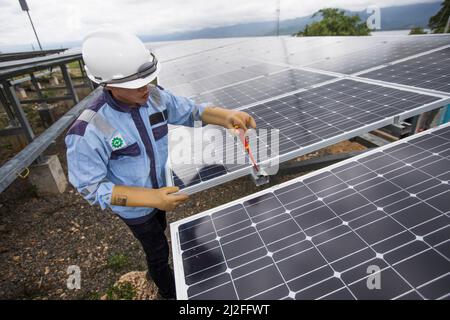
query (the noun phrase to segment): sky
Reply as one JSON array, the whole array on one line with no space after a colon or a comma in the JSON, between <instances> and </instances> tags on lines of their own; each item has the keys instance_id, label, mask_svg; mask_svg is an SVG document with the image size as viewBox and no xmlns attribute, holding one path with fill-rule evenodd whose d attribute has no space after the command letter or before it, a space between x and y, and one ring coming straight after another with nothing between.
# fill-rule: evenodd
<instances>
[{"instance_id":1,"label":"sky","mask_svg":"<svg viewBox=\"0 0 450 320\"><path fill-rule=\"evenodd\" d=\"M147 0L27 0L31 16L42 44L49 43L61 43L82 40L85 35L94 30L102 28L115 28L137 34L144 35L158 35L243 23L261 21L272 21L276 19L276 12L277 0L166 0L162 1ZM436 2L436 0L288 0L280 0L281 6L281 20L311 15L316 11L325 7L337 7L353 10L363 10L372 5L382 7L417 3ZM21 10L18 0L0 0L0 49L16 45L27 45L31 48L32 43L37 49L37 44L26 12Z\"/></svg>"}]
</instances>

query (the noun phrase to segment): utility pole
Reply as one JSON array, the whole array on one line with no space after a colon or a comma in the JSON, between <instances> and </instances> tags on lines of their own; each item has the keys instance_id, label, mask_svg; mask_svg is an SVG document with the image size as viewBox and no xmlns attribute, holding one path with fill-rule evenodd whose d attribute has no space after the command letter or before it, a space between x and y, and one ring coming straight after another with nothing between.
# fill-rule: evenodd
<instances>
[{"instance_id":1,"label":"utility pole","mask_svg":"<svg viewBox=\"0 0 450 320\"><path fill-rule=\"evenodd\" d=\"M277 17L277 30L276 35L279 36L280 20L280 0L277 0L277 7L276 11Z\"/></svg>"},{"instance_id":2,"label":"utility pole","mask_svg":"<svg viewBox=\"0 0 450 320\"><path fill-rule=\"evenodd\" d=\"M29 13L29 8L27 4L26 0L19 0L20 5L23 11L26 11L27 13L32 27L38 43L39 47L41 51L43 50L41 44L34 26L33 22Z\"/></svg>"}]
</instances>

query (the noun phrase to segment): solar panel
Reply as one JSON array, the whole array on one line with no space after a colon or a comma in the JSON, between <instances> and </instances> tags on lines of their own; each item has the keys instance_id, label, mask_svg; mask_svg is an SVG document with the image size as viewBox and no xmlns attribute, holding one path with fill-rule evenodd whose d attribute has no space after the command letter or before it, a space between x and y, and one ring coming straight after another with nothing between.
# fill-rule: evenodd
<instances>
[{"instance_id":1,"label":"solar panel","mask_svg":"<svg viewBox=\"0 0 450 320\"><path fill-rule=\"evenodd\" d=\"M280 66L263 63L259 63L246 66L242 66L235 70L229 71L230 68L222 68L222 73L216 68L209 68L201 69L195 73L195 77L199 77L199 79L171 87L171 89L174 93L181 94L188 96L193 96L198 94L238 83L239 82L252 79L271 73L280 71L288 68ZM188 75L184 75L186 78L193 77L193 73ZM199 72L203 77L198 76Z\"/></svg>"},{"instance_id":2,"label":"solar panel","mask_svg":"<svg viewBox=\"0 0 450 320\"><path fill-rule=\"evenodd\" d=\"M144 43L147 48L155 50L158 55L160 61L164 62L200 54L209 51L217 50L246 40L239 38L222 38L220 39L194 39L186 41L177 41L155 42Z\"/></svg>"},{"instance_id":3,"label":"solar panel","mask_svg":"<svg viewBox=\"0 0 450 320\"><path fill-rule=\"evenodd\" d=\"M178 299L448 299L450 295L450 123L438 128L407 138L288 182L171 224L172 247Z\"/></svg>"},{"instance_id":4,"label":"solar panel","mask_svg":"<svg viewBox=\"0 0 450 320\"><path fill-rule=\"evenodd\" d=\"M416 87L435 90L450 93L450 48L446 48L416 58L410 59L374 70L360 75L362 77Z\"/></svg>"},{"instance_id":5,"label":"solar panel","mask_svg":"<svg viewBox=\"0 0 450 320\"><path fill-rule=\"evenodd\" d=\"M189 57L191 58L182 59L164 63L163 62L160 76L160 80L163 85L171 88L172 89L179 85L194 82L208 77L215 76L229 72L236 71L258 64L270 65L245 58L223 59L200 59L197 57Z\"/></svg>"},{"instance_id":6,"label":"solar panel","mask_svg":"<svg viewBox=\"0 0 450 320\"><path fill-rule=\"evenodd\" d=\"M341 79L334 82L322 85L243 109L254 117L260 129L279 129L279 155L269 153L269 157L279 156L280 162L289 160L299 156L393 123L395 116L401 120L446 104L449 99L352 80ZM166 179L170 183L179 187L188 193L194 193L207 188L252 173L251 165L240 162L230 164L227 160L208 165L200 164L193 159L201 159L201 155L192 152L191 164L170 164L172 171ZM238 151L238 158L246 157L239 140L235 143L241 147ZM169 147L175 143L171 132ZM194 150L192 146L185 145L188 149L187 154ZM228 147L222 154L229 154L232 147ZM225 148L221 145L214 148ZM264 148L257 149L264 152ZM261 160L265 158L258 155Z\"/></svg>"},{"instance_id":7,"label":"solar panel","mask_svg":"<svg viewBox=\"0 0 450 320\"><path fill-rule=\"evenodd\" d=\"M373 67L383 63L390 62L446 45L450 44L450 36L442 35L410 36L406 35L392 36L376 36L362 37L270 37L250 38L234 44L212 51L201 53L195 57L199 59L205 59L214 58L220 60L234 56L245 57L271 63L277 62L297 66L311 66L330 71L343 72L347 74Z\"/></svg>"},{"instance_id":8,"label":"solar panel","mask_svg":"<svg viewBox=\"0 0 450 320\"><path fill-rule=\"evenodd\" d=\"M193 97L194 101L201 102L207 101L216 105L223 106L227 108L236 108L267 99L303 88L335 78L332 76L295 69L289 69L260 77L241 83L233 85L206 93Z\"/></svg>"},{"instance_id":9,"label":"solar panel","mask_svg":"<svg viewBox=\"0 0 450 320\"><path fill-rule=\"evenodd\" d=\"M183 42L178 44L165 46L160 49L165 55L176 57L163 62L163 67L159 79L162 85L176 94L186 96L194 96L242 81L248 80L292 66L306 66L327 71L331 71L351 74L413 55L450 44L450 37L443 35L429 35L420 37L404 36L338 37L323 37L319 38L301 37L278 37L244 38L234 41L204 40L192 45ZM229 99L234 92L230 89L221 94L217 92L219 101L222 97L227 102L234 103ZM184 48L192 49L192 54L182 54Z\"/></svg>"},{"instance_id":10,"label":"solar panel","mask_svg":"<svg viewBox=\"0 0 450 320\"><path fill-rule=\"evenodd\" d=\"M178 73L184 73L184 70L191 68L202 70L205 63L213 63L220 64L225 61L238 57L241 59L245 58L273 64L278 63L295 66L306 66L324 70L350 74L418 54L450 44L450 36L446 35L404 36L378 36L356 37L268 37L241 39L237 42L229 45L217 46L217 49L207 50L203 52L199 52L186 58L181 58L164 65L170 67L162 70L165 80L169 80ZM172 65L176 67L176 72L172 72ZM177 46L173 46L172 50L176 51ZM204 40L205 44L210 40ZM206 47L213 47L211 44Z\"/></svg>"},{"instance_id":11,"label":"solar panel","mask_svg":"<svg viewBox=\"0 0 450 320\"><path fill-rule=\"evenodd\" d=\"M373 44L368 48L347 54L336 56L332 54L323 60L311 64L307 64L308 67L347 74L351 74L383 64L395 61L413 55L450 44L450 37L446 36L430 37L407 37L397 39L393 38L376 44Z\"/></svg>"},{"instance_id":12,"label":"solar panel","mask_svg":"<svg viewBox=\"0 0 450 320\"><path fill-rule=\"evenodd\" d=\"M206 40L190 45L196 54L181 55L176 53L177 58L164 62L162 71L159 78L161 84L176 94L200 99L209 98L217 103L236 105L240 100L235 99L234 94L252 103L259 98L252 98L252 94L258 94L258 88L243 89L239 86L233 87L234 83L252 79L257 82L256 78L268 73L277 72L290 65L303 66L350 74L429 50L450 44L450 37L443 35L430 35L421 37L405 36L337 37L308 38L284 37L245 38L234 41L214 41ZM179 48L190 47L186 42L163 47L166 53ZM194 97L204 92L206 96ZM215 94L205 93L217 90ZM228 86L232 88L222 88Z\"/></svg>"}]
</instances>

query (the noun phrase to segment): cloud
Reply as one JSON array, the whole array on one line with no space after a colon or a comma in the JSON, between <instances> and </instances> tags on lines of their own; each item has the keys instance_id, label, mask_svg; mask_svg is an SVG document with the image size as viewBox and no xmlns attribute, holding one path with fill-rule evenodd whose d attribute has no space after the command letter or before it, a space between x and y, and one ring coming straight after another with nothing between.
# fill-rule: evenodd
<instances>
[{"instance_id":1,"label":"cloud","mask_svg":"<svg viewBox=\"0 0 450 320\"><path fill-rule=\"evenodd\" d=\"M248 22L276 20L276 0L189 0L167 0L163 1L147 0L67 0L63 1L53 0L27 0L31 15L42 43L60 43L81 40L87 33L98 28L116 28L137 34L148 35L156 35ZM425 2L436 2L436 0L380 0L376 1L364 0L281 0L281 19L288 19L312 14L320 8L329 7L338 7L354 10L362 10L373 4L384 6L398 5ZM35 39L26 13L21 10L18 1L8 0L0 0L0 51L2 46L35 43Z\"/></svg>"}]
</instances>

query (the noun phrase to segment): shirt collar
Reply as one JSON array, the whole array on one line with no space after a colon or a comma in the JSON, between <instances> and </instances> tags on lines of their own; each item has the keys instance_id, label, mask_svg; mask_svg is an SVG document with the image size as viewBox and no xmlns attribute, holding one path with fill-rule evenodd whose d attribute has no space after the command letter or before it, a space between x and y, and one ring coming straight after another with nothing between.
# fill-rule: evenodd
<instances>
[{"instance_id":1,"label":"shirt collar","mask_svg":"<svg viewBox=\"0 0 450 320\"><path fill-rule=\"evenodd\" d=\"M109 90L103 89L104 96L107 103L109 105L114 109L121 112L125 112L129 113L134 109L138 109L138 108L142 107L148 107L147 103L146 103L142 105L137 108L135 107L132 107L127 104L114 99Z\"/></svg>"}]
</instances>

